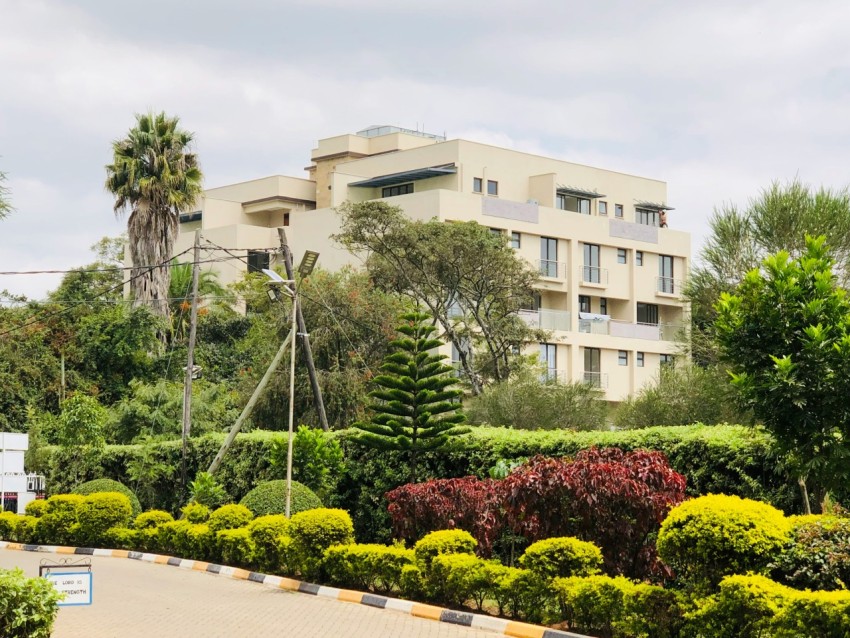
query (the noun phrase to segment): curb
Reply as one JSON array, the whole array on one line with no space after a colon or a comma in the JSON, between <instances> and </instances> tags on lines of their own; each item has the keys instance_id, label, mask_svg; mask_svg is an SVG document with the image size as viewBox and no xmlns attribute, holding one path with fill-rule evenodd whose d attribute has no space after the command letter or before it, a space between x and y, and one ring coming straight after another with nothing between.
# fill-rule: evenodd
<instances>
[{"instance_id":1,"label":"curb","mask_svg":"<svg viewBox=\"0 0 850 638\"><path fill-rule=\"evenodd\" d=\"M289 578L264 574L243 569L206 562L135 551L57 546L46 546L0 541L0 549L45 553L122 558L204 572L239 580L250 581L274 588L383 609L401 612L416 617L490 631L514 638L593 638L588 636L486 615L459 611L401 599L391 598L374 594L308 583Z\"/></svg>"}]
</instances>

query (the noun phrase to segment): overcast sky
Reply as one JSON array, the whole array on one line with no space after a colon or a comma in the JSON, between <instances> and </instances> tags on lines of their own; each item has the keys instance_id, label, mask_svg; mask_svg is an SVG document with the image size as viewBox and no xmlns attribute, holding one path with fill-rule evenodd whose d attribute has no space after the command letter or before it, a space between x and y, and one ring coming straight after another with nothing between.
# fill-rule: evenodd
<instances>
[{"instance_id":1,"label":"overcast sky","mask_svg":"<svg viewBox=\"0 0 850 638\"><path fill-rule=\"evenodd\" d=\"M91 262L90 244L124 229L112 212L112 198L102 189L112 140L126 134L135 113L155 108L179 115L185 128L195 132L207 188L276 173L302 176L317 138L355 132L371 124L392 124L475 140L667 181L672 227L691 231L697 256L712 208L726 201L743 203L773 179L799 178L815 185L846 186L850 141L850 3L830 0L711 1L431 0L202 0L89 1L0 0L0 169L8 173L15 213L0 224L0 271L66 268ZM59 276L0 276L0 288L40 298L58 283Z\"/></svg>"}]
</instances>

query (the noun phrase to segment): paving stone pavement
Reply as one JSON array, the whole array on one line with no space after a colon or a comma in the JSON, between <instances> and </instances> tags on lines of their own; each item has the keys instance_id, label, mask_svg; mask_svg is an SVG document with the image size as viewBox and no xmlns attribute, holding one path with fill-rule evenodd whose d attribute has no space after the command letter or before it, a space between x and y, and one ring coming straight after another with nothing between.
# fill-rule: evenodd
<instances>
[{"instance_id":1,"label":"paving stone pavement","mask_svg":"<svg viewBox=\"0 0 850 638\"><path fill-rule=\"evenodd\" d=\"M220 577L207 573L125 559L104 557L87 557L92 559L93 583L93 606L60 608L52 638L162 638L273 637L430 638L491 638L499 634L413 617L403 613L274 589L260 584ZM51 554L0 549L0 569L19 567L29 576L37 576L39 563L43 559L53 560L65 557Z\"/></svg>"}]
</instances>

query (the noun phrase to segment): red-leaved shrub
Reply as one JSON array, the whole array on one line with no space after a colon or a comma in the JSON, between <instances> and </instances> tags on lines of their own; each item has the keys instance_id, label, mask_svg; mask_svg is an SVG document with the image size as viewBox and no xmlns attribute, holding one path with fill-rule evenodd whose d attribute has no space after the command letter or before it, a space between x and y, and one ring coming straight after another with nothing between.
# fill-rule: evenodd
<instances>
[{"instance_id":1,"label":"red-leaved shrub","mask_svg":"<svg viewBox=\"0 0 850 638\"><path fill-rule=\"evenodd\" d=\"M655 535L670 509L685 499L685 477L673 471L663 453L646 451L624 452L617 448L596 449L592 448L578 453L574 459L555 459L538 456L518 468L500 483L501 500L509 528L532 541L561 536L573 536L598 544L604 556L606 572L640 578L665 576L664 569L657 559L654 544Z\"/></svg>"}]
</instances>

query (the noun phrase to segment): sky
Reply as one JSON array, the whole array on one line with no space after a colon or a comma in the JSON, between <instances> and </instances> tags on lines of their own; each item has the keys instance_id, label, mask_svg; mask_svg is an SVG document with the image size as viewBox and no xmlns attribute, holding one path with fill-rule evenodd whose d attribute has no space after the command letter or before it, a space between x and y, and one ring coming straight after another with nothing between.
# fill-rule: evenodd
<instances>
[{"instance_id":1,"label":"sky","mask_svg":"<svg viewBox=\"0 0 850 638\"><path fill-rule=\"evenodd\" d=\"M0 271L67 269L94 261L89 247L102 237L120 234L127 220L114 217L112 198L103 188L112 141L125 135L136 113L153 109L179 115L183 126L194 133L207 188L278 173L301 177L317 139L356 131L374 124L390 124L483 142L667 181L670 227L692 232L694 257L698 256L713 209L729 201L742 205L772 181L799 178L806 183L841 188L850 183L847 170L850 147L850 3L830 0L711 1L435 0L415 3L395 0L148 0L139 4L111 0L0 0L0 171L7 173L14 213L0 224ZM39 299L58 284L61 275L0 275L0 289Z\"/></svg>"}]
</instances>

